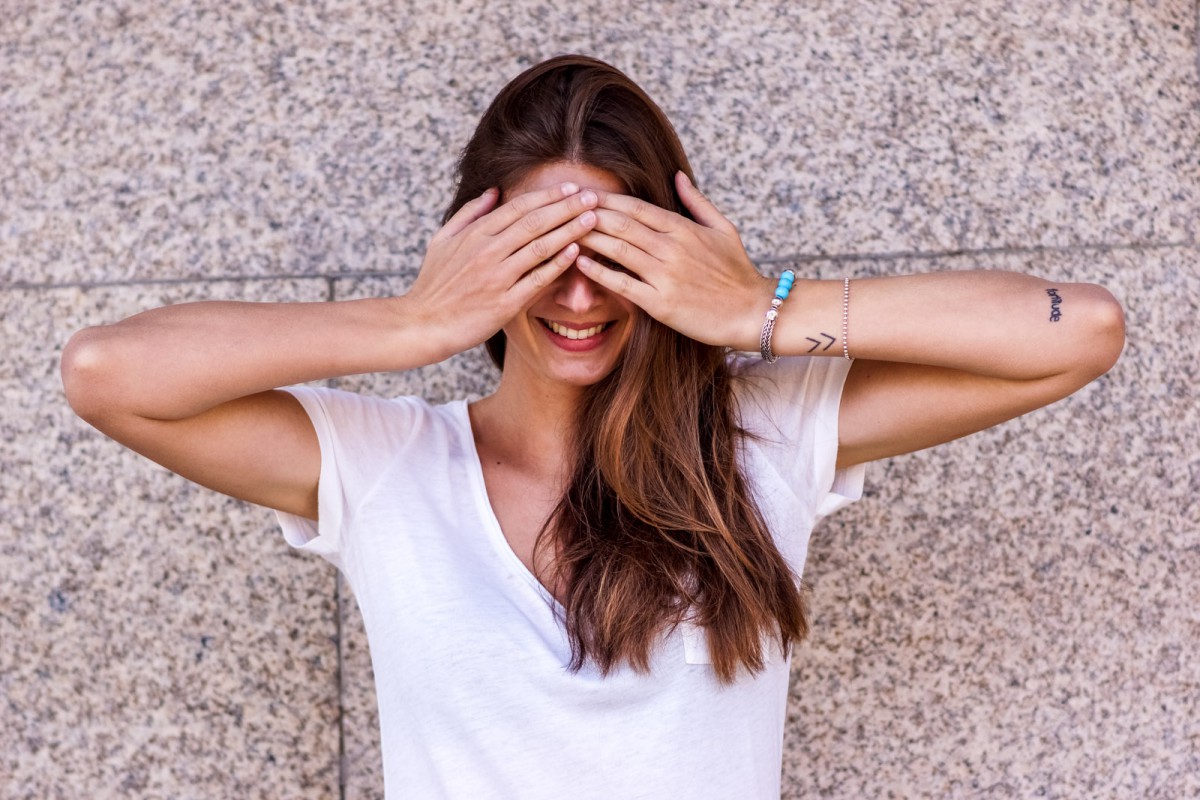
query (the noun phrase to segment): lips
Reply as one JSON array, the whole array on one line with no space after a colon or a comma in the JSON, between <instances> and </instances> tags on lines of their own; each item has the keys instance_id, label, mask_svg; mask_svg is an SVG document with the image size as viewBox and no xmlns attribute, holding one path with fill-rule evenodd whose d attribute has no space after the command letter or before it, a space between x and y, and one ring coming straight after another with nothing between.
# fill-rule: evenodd
<instances>
[{"instance_id":1,"label":"lips","mask_svg":"<svg viewBox=\"0 0 1200 800\"><path fill-rule=\"evenodd\" d=\"M609 322L600 323L587 327L570 327L554 321L543 319L542 324L555 334L570 340L576 341L589 339L601 333L613 323Z\"/></svg>"}]
</instances>

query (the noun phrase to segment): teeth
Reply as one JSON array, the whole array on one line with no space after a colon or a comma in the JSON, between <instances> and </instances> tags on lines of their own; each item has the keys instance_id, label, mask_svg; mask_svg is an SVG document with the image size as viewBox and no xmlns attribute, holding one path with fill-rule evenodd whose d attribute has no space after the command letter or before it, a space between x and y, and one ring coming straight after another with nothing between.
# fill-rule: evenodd
<instances>
[{"instance_id":1,"label":"teeth","mask_svg":"<svg viewBox=\"0 0 1200 800\"><path fill-rule=\"evenodd\" d=\"M599 333L604 330L605 325L601 324L585 329L571 329L552 321L546 320L545 323L550 330L559 335L572 340L580 340L589 338Z\"/></svg>"}]
</instances>

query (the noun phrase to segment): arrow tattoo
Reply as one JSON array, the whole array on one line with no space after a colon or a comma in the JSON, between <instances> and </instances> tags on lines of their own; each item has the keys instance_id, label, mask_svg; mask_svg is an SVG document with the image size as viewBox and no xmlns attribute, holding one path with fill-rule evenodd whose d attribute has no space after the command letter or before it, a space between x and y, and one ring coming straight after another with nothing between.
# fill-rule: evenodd
<instances>
[{"instance_id":1,"label":"arrow tattoo","mask_svg":"<svg viewBox=\"0 0 1200 800\"><path fill-rule=\"evenodd\" d=\"M820 335L829 340L821 349L824 351L828 350L837 339L827 333L822 332ZM804 337L809 341L814 343L807 352L811 353L817 349L822 343L822 342L811 337Z\"/></svg>"}]
</instances>

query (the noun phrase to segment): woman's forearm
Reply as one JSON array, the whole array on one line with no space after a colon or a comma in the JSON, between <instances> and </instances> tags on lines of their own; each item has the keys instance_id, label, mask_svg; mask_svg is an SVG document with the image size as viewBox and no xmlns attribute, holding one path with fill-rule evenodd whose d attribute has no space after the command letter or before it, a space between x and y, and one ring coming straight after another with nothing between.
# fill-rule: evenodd
<instances>
[{"instance_id":1,"label":"woman's forearm","mask_svg":"<svg viewBox=\"0 0 1200 800\"><path fill-rule=\"evenodd\" d=\"M846 323L846 343L851 357L949 367L976 374L1017 380L1038 379L1068 372L1101 374L1113 364L1124 343L1124 323L1120 306L1105 288L1090 284L1052 282L1016 272L952 272L851 280L848 311L845 315L843 281L798 281L781 308L774 333L773 349L776 354L843 356L843 319Z\"/></svg>"},{"instance_id":2,"label":"woman's forearm","mask_svg":"<svg viewBox=\"0 0 1200 800\"><path fill-rule=\"evenodd\" d=\"M594 225L596 195L568 182L525 194L498 206L499 193L493 188L466 204L433 236L414 286L402 297L306 304L197 303L155 309L111 325L86 329L74 335L63 355L63 380L72 408L93 423L115 413L169 421L190 418L230 400L289 385L351 374L408 369L435 363L486 340L573 262L579 250L575 241Z\"/></svg>"},{"instance_id":3,"label":"woman's forearm","mask_svg":"<svg viewBox=\"0 0 1200 800\"><path fill-rule=\"evenodd\" d=\"M114 324L84 329L71 338L63 355L63 381L70 403L81 415L93 420L121 413L166 420L191 417L226 401L283 386L350 374L408 369L436 362L451 353L440 353L419 315L403 297L327 303L275 303L203 302L156 308Z\"/></svg>"},{"instance_id":4,"label":"woman's forearm","mask_svg":"<svg viewBox=\"0 0 1200 800\"><path fill-rule=\"evenodd\" d=\"M851 357L943 367L983 376L1019 381L1071 374L1078 386L1109 368L1121 352L1124 326L1120 307L1104 288L1087 284L1053 283L1025 274L998 272L948 272L908 276L852 280L845 340ZM603 193L596 227L580 243L624 269L613 269L586 255L579 258L580 269L595 282L636 304L660 322L697 340L742 351L769 349L776 355L843 356L843 281L798 280L778 312L770 342L764 321L776 281L757 274L733 225L681 173L676 174L676 188L692 220L626 195Z\"/></svg>"}]
</instances>

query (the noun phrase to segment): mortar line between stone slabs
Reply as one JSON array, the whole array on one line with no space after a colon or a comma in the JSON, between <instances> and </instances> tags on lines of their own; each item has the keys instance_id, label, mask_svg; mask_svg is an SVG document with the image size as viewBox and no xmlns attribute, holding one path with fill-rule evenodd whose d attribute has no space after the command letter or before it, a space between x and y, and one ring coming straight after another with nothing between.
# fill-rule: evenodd
<instances>
[{"instance_id":1,"label":"mortar line between stone slabs","mask_svg":"<svg viewBox=\"0 0 1200 800\"><path fill-rule=\"evenodd\" d=\"M1150 251L1168 249L1186 249L1198 247L1198 242L1191 240L1173 242L1114 244L1090 244L1063 246L1004 247L935 251L903 251L876 253L822 254L797 254L756 258L750 257L755 264L884 261L907 260L930 260L976 256L1051 254L1082 252ZM388 271L381 270L340 273L291 273L260 275L237 275L207 276L200 278L134 278L105 281L73 281L40 283L23 281L0 285L0 291L111 288L157 285L190 285L206 283L305 280L336 280L380 277L391 278L413 275L408 269Z\"/></svg>"},{"instance_id":2,"label":"mortar line between stone slabs","mask_svg":"<svg viewBox=\"0 0 1200 800\"><path fill-rule=\"evenodd\" d=\"M42 283L19 281L0 285L0 291L14 290L119 288L123 287L146 286L192 285L208 283L239 282L243 283L297 280L331 281L347 278L380 277L396 277L409 274L409 270L381 271L370 271L335 273L277 273L262 275L220 275L216 276L168 278L129 278L109 280L49 282Z\"/></svg>"},{"instance_id":3,"label":"mortar line between stone slabs","mask_svg":"<svg viewBox=\"0 0 1200 800\"><path fill-rule=\"evenodd\" d=\"M881 253L855 253L828 255L812 254L797 254L751 259L755 264L802 263L829 262L833 263L873 261L930 260L976 256L1061 254L1076 252L1093 252L1148 251L1168 249L1187 249L1197 247L1196 241L1185 240L1173 242L1114 244L1089 244L1065 246L1042 245L1022 247L1014 246L936 251L900 251Z\"/></svg>"}]
</instances>

